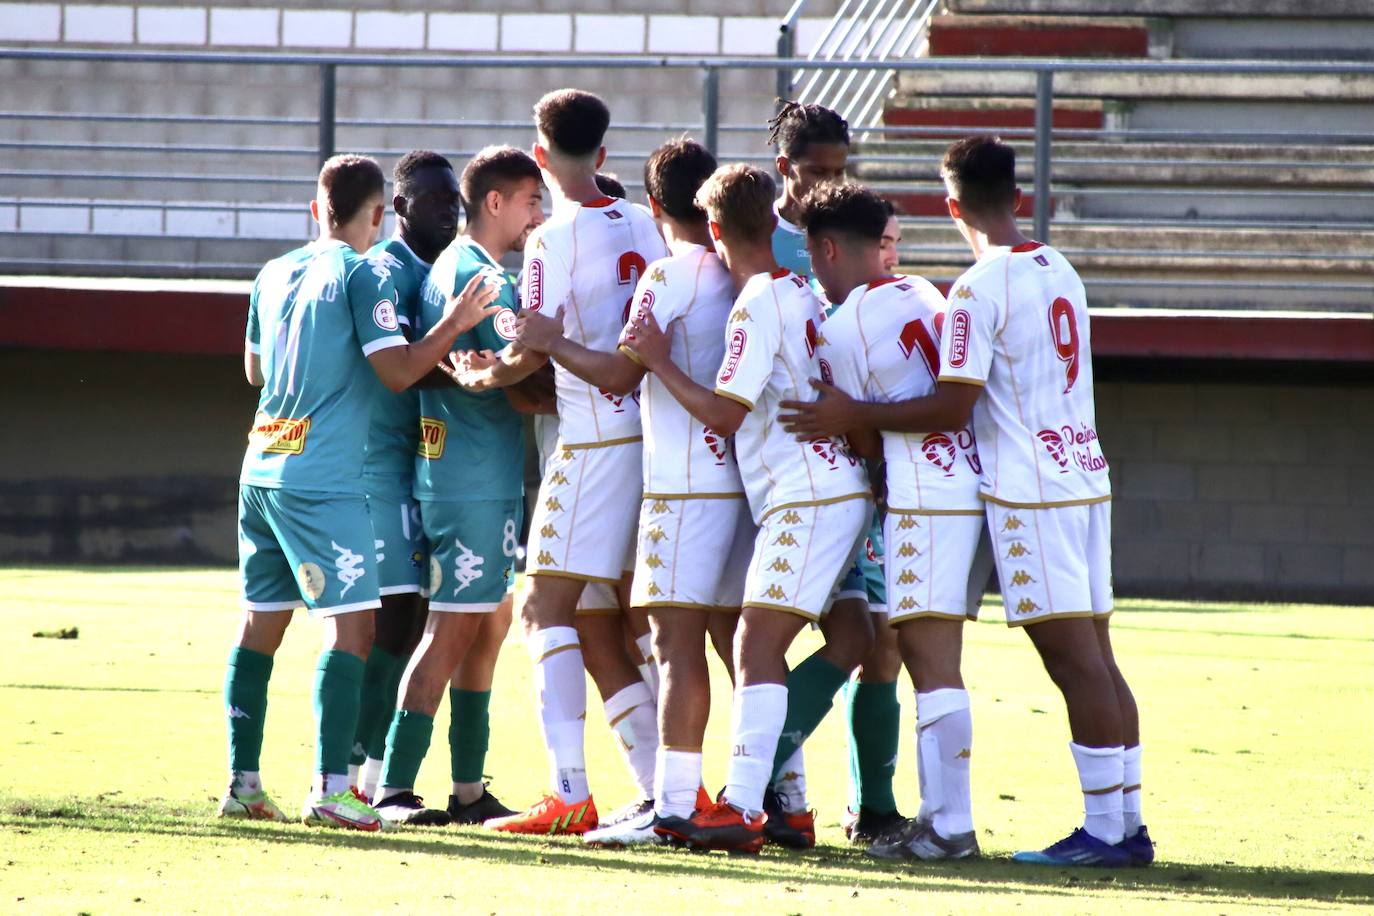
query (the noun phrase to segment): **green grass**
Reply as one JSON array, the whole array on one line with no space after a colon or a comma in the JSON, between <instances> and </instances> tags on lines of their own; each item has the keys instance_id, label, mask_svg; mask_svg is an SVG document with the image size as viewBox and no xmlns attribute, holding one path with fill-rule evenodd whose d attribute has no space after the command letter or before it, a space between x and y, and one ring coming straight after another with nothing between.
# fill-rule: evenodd
<instances>
[{"instance_id":1,"label":"green grass","mask_svg":"<svg viewBox=\"0 0 1374 916\"><path fill-rule=\"evenodd\" d=\"M1374 906L1374 796L1370 784L1374 745L1374 608L1124 602L1114 620L1118 655L1140 699L1145 735L1145 811L1161 857L1154 869L1107 873L1014 866L1005 857L1016 849L1044 845L1074 826L1079 806L1060 701L1021 633L1006 629L993 605L968 632L965 665L975 715L974 805L986 860L946 866L895 866L870 860L845 845L837 824L844 807L846 771L842 715L832 714L807 747L812 804L819 809L821 847L803 856L770 850L756 860L661 850L612 852L588 850L575 841L514 837L463 829L364 836L278 825L227 823L211 817L225 778L221 667L237 623L234 572L224 570L14 569L0 572L0 635L8 647L0 677L0 912L277 912L322 905L340 913L434 910L492 913L634 910L781 913L872 910L1102 912L1341 910ZM277 659L263 761L265 783L284 807L295 808L304 794L314 753L309 693L319 625L299 615ZM546 781L526 653L512 637L501 660L493 710L492 789L511 804L532 801ZM631 798L630 784L595 702L589 704L588 757L597 799L606 810ZM706 761L708 786L723 779L729 692L717 676ZM904 739L899 766L899 801L916 809L911 696L903 687ZM419 791L439 801L447 794L447 753L441 741L421 772ZM32 633L76 626L79 639L39 639ZM811 652L817 637L807 632L793 652Z\"/></svg>"}]
</instances>

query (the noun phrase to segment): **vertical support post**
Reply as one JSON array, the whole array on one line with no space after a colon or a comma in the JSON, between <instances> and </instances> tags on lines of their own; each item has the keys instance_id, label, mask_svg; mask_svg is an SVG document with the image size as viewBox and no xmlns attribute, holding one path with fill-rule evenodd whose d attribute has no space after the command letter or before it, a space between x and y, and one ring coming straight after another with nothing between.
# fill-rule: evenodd
<instances>
[{"instance_id":1,"label":"vertical support post","mask_svg":"<svg viewBox=\"0 0 1374 916\"><path fill-rule=\"evenodd\" d=\"M320 84L318 130L318 157L321 165L335 153L336 102L336 64L320 64Z\"/></svg>"},{"instance_id":2,"label":"vertical support post","mask_svg":"<svg viewBox=\"0 0 1374 916\"><path fill-rule=\"evenodd\" d=\"M708 151L714 155L718 153L719 145L719 70L714 67L707 67L704 74L702 107L704 119L703 142Z\"/></svg>"},{"instance_id":3,"label":"vertical support post","mask_svg":"<svg viewBox=\"0 0 1374 916\"><path fill-rule=\"evenodd\" d=\"M1050 232L1051 182L1052 169L1051 152L1053 91L1053 70L1038 71L1036 78L1036 92L1034 154L1035 170L1034 179L1033 226L1034 238L1048 245Z\"/></svg>"},{"instance_id":4,"label":"vertical support post","mask_svg":"<svg viewBox=\"0 0 1374 916\"><path fill-rule=\"evenodd\" d=\"M792 25L783 25L780 29L780 33L777 44L777 56L780 60L793 58L795 54L795 35ZM790 99L793 87L791 67L779 67L776 72L776 97L781 100Z\"/></svg>"}]
</instances>

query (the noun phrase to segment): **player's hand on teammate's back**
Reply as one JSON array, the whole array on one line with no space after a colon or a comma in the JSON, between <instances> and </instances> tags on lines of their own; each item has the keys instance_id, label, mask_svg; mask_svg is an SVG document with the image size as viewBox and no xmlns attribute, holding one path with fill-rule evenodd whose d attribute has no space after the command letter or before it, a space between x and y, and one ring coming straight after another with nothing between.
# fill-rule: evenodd
<instances>
[{"instance_id":1,"label":"player's hand on teammate's back","mask_svg":"<svg viewBox=\"0 0 1374 916\"><path fill-rule=\"evenodd\" d=\"M641 310L632 323L624 341L625 346L632 350L649 371L655 371L670 360L672 333L672 324L665 330L660 328L652 311Z\"/></svg>"},{"instance_id":2,"label":"player's hand on teammate's back","mask_svg":"<svg viewBox=\"0 0 1374 916\"><path fill-rule=\"evenodd\" d=\"M449 296L445 309L445 319L458 323L458 332L462 333L475 327L488 317L497 313L503 306L491 304L499 294L499 287L480 273L473 276L459 294Z\"/></svg>"},{"instance_id":3,"label":"player's hand on teammate's back","mask_svg":"<svg viewBox=\"0 0 1374 916\"><path fill-rule=\"evenodd\" d=\"M563 315L563 307L560 306L553 317L526 310L520 311L516 323L516 341L521 347L541 353L550 353L564 334Z\"/></svg>"},{"instance_id":4,"label":"player's hand on teammate's back","mask_svg":"<svg viewBox=\"0 0 1374 916\"><path fill-rule=\"evenodd\" d=\"M826 436L840 436L854 424L855 410L855 401L841 390L821 380L811 379L809 384L819 392L819 399L811 402L784 400L779 404L782 409L796 411L788 414L782 414L778 417L785 430L803 440Z\"/></svg>"}]
</instances>

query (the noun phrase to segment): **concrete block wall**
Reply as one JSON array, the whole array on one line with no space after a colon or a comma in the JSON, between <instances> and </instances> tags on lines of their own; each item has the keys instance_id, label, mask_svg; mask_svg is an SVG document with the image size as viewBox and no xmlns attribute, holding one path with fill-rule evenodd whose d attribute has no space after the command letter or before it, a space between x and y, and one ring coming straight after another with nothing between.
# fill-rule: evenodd
<instances>
[{"instance_id":1,"label":"concrete block wall","mask_svg":"<svg viewBox=\"0 0 1374 916\"><path fill-rule=\"evenodd\" d=\"M1097 384L1098 429L1111 466L1114 492L1114 574L1122 593L1365 602L1374 601L1374 388L1287 384L1276 378L1275 384L1159 383L1129 382Z\"/></svg>"}]
</instances>

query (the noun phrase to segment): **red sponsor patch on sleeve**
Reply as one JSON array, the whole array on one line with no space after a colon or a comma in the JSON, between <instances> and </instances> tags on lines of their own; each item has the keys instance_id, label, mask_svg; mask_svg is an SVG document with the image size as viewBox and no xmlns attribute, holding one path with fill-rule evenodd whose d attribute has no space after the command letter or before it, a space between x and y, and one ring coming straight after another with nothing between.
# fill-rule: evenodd
<instances>
[{"instance_id":1,"label":"red sponsor patch on sleeve","mask_svg":"<svg viewBox=\"0 0 1374 916\"><path fill-rule=\"evenodd\" d=\"M530 261L526 268L526 285L528 300L523 306L532 311L540 311L543 304L543 279L544 267L542 259L536 258Z\"/></svg>"},{"instance_id":2,"label":"red sponsor patch on sleeve","mask_svg":"<svg viewBox=\"0 0 1374 916\"><path fill-rule=\"evenodd\" d=\"M726 357L718 378L720 384L727 383L734 377L747 341L747 335L744 329L736 328L732 334L727 349Z\"/></svg>"},{"instance_id":3,"label":"red sponsor patch on sleeve","mask_svg":"<svg viewBox=\"0 0 1374 916\"><path fill-rule=\"evenodd\" d=\"M950 334L951 338L950 353L950 368L961 368L967 363L969 338L971 319L970 315L965 309L957 309L950 315Z\"/></svg>"}]
</instances>

